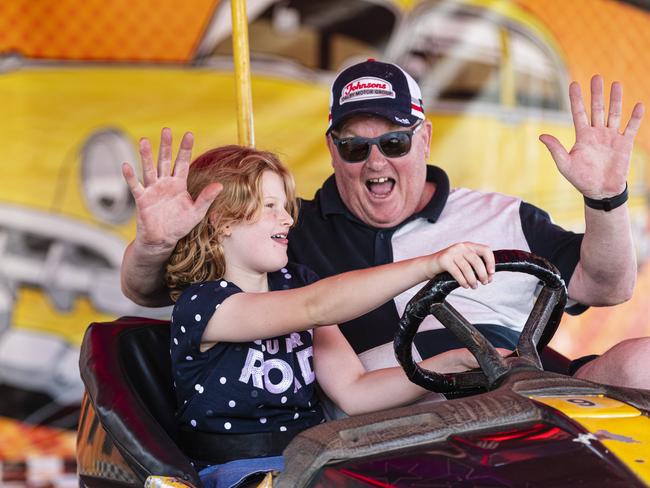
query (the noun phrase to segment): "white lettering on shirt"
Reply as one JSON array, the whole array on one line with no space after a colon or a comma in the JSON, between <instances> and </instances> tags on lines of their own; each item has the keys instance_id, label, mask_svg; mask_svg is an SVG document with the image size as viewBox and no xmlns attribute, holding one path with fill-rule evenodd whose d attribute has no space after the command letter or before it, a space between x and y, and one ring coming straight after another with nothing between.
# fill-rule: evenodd
<instances>
[{"instance_id":1,"label":"white lettering on shirt","mask_svg":"<svg viewBox=\"0 0 650 488\"><path fill-rule=\"evenodd\" d=\"M261 351L250 348L249 349L245 364L241 372L239 380L240 381L247 384L252 376L254 386L258 388L263 388L264 364L263 354Z\"/></svg>"}]
</instances>

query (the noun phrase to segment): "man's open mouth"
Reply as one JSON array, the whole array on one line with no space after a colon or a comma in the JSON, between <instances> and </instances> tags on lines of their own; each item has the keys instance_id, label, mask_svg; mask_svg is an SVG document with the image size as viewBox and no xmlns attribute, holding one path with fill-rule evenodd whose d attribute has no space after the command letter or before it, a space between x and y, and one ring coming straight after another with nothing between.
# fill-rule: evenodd
<instances>
[{"instance_id":1,"label":"man's open mouth","mask_svg":"<svg viewBox=\"0 0 650 488\"><path fill-rule=\"evenodd\" d=\"M366 180L366 186L372 195L380 197L385 197L389 195L392 191L394 187L395 183L395 179L388 177L378 177Z\"/></svg>"}]
</instances>

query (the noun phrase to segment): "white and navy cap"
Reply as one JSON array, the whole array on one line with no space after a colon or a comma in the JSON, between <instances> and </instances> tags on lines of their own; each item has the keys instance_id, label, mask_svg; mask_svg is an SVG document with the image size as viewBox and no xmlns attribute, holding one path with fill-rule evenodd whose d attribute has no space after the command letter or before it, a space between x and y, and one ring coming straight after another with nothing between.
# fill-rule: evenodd
<instances>
[{"instance_id":1,"label":"white and navy cap","mask_svg":"<svg viewBox=\"0 0 650 488\"><path fill-rule=\"evenodd\" d=\"M355 114L370 114L379 116L397 125L408 127L425 118L420 88L414 79L405 71L395 64L380 62L373 59L368 60L354 65L340 72L332 84L330 96L330 109L327 133L337 126L345 119Z\"/></svg>"}]
</instances>

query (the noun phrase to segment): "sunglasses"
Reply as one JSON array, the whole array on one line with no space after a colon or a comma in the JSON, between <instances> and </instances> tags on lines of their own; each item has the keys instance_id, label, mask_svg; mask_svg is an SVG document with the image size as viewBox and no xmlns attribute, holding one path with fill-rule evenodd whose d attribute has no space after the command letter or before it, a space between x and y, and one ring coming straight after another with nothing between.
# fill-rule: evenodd
<instances>
[{"instance_id":1,"label":"sunglasses","mask_svg":"<svg viewBox=\"0 0 650 488\"><path fill-rule=\"evenodd\" d=\"M332 134L332 141L336 146L340 156L345 161L349 163L355 163L365 161L368 157L373 145L377 145L383 155L390 158L396 158L404 156L410 152L413 135L422 127L423 123L421 122L408 130L394 131L388 132L374 138L369 138L357 136L348 138L338 138Z\"/></svg>"}]
</instances>

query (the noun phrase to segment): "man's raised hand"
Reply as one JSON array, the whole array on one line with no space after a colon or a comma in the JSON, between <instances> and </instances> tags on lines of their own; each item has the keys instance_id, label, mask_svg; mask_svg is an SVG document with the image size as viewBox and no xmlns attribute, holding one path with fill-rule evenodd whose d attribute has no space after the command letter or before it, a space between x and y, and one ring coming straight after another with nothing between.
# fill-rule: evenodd
<instances>
[{"instance_id":1,"label":"man's raised hand","mask_svg":"<svg viewBox=\"0 0 650 488\"><path fill-rule=\"evenodd\" d=\"M171 253L178 240L190 232L193 227L199 223L223 187L217 182L205 187L194 201L187 189L187 179L193 144L193 135L189 132L184 134L172 169L172 131L168 128L162 128L157 166L154 160L150 141L146 137L140 140L139 149L143 172L143 182L139 181L131 165L125 162L122 166L123 175L135 200L137 224L135 243L147 248L154 253Z\"/></svg>"},{"instance_id":2,"label":"man's raised hand","mask_svg":"<svg viewBox=\"0 0 650 488\"><path fill-rule=\"evenodd\" d=\"M549 150L561 174L577 189L585 196L594 199L601 199L617 195L624 190L628 173L633 144L645 110L641 103L636 104L624 131L619 131L622 113L622 85L618 82L612 82L607 120L605 120L605 111L603 89L603 78L596 74L591 81L591 119L586 112L580 87L575 81L571 84L569 90L571 109L576 137L575 145L568 152L554 136L545 134L539 137Z\"/></svg>"}]
</instances>

